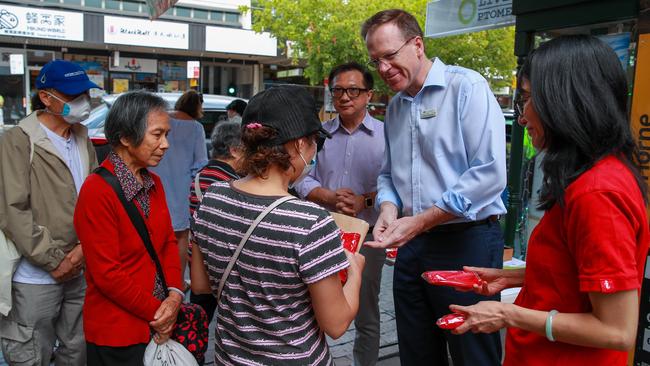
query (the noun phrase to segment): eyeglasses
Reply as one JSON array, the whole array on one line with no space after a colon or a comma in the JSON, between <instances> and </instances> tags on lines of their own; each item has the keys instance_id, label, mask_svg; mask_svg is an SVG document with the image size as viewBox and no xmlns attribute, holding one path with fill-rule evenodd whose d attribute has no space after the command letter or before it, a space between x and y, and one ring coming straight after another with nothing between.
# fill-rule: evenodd
<instances>
[{"instance_id":1,"label":"eyeglasses","mask_svg":"<svg viewBox=\"0 0 650 366\"><path fill-rule=\"evenodd\" d=\"M517 98L514 104L518 115L521 116L524 114L524 108L526 104L530 99L530 95L528 94L520 93Z\"/></svg>"},{"instance_id":2,"label":"eyeglasses","mask_svg":"<svg viewBox=\"0 0 650 366\"><path fill-rule=\"evenodd\" d=\"M413 39L417 38L417 36L409 38L403 45L393 52L377 58L375 59L370 59L367 63L367 67L372 70L377 70L382 62L384 63L388 63L394 60L398 56L400 51Z\"/></svg>"},{"instance_id":3,"label":"eyeglasses","mask_svg":"<svg viewBox=\"0 0 650 366\"><path fill-rule=\"evenodd\" d=\"M347 88L335 87L330 89L331 94L336 98L338 98L342 97L345 92L350 98L355 98L359 96L362 91L365 92L369 90L365 88Z\"/></svg>"}]
</instances>

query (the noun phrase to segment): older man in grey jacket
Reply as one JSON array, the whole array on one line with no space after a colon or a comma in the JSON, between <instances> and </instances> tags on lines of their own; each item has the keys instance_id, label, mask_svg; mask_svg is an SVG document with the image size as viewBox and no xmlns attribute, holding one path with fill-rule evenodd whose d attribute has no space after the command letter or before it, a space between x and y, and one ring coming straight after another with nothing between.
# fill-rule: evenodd
<instances>
[{"instance_id":1,"label":"older man in grey jacket","mask_svg":"<svg viewBox=\"0 0 650 366\"><path fill-rule=\"evenodd\" d=\"M50 365L55 342L59 344L55 357L55 365L86 365L85 344L81 314L86 285L82 274L84 262L83 255L72 221L78 192L84 180L97 165L96 156L85 127L79 123L88 117L90 108L89 89L99 87L90 81L81 67L71 62L56 60L45 65L36 79L37 93L33 100L34 112L22 120L18 126L5 133L0 140L0 228L15 244L17 251L22 257L13 276L12 289L13 305L8 315L0 317L0 340L4 357L10 365Z\"/></svg>"}]
</instances>

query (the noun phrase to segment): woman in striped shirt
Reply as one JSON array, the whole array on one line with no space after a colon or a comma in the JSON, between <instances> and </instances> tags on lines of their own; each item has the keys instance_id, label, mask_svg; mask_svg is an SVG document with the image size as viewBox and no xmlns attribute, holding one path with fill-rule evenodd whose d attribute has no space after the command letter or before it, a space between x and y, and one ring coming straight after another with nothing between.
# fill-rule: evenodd
<instances>
[{"instance_id":1,"label":"woman in striped shirt","mask_svg":"<svg viewBox=\"0 0 650 366\"><path fill-rule=\"evenodd\" d=\"M313 203L296 199L281 204L264 218L250 236L227 279L217 307L215 363L222 365L327 365L333 364L324 334L336 339L345 332L358 311L358 297L364 260L362 255L344 252L337 227L327 210ZM192 229L198 250L194 251L191 275L193 293L215 293L222 275L242 237L259 214L280 197L288 195L288 188L304 177L314 165L317 150L328 133L321 128L313 99L304 89L296 87L277 87L261 92L252 98L243 116L242 139L244 154L243 168L249 174L241 180L213 184L206 192L201 205L196 212ZM345 268L349 269L348 281L343 287L336 273Z\"/></svg>"}]
</instances>

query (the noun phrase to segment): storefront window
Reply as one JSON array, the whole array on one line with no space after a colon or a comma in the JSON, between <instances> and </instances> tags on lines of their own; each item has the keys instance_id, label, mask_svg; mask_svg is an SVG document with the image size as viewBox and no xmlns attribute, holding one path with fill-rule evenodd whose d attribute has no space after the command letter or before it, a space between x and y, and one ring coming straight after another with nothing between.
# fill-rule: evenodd
<instances>
[{"instance_id":1,"label":"storefront window","mask_svg":"<svg viewBox=\"0 0 650 366\"><path fill-rule=\"evenodd\" d=\"M19 49L4 48L0 50L0 124L17 124L21 119L25 117L27 110L27 97L25 89L26 85L25 70L14 70L13 75L10 64L11 55L16 55L13 57L23 57L23 62L26 63L24 50Z\"/></svg>"},{"instance_id":2,"label":"storefront window","mask_svg":"<svg viewBox=\"0 0 650 366\"><path fill-rule=\"evenodd\" d=\"M116 0L105 0L105 8L108 9L116 10L120 10L120 1Z\"/></svg>"},{"instance_id":3,"label":"storefront window","mask_svg":"<svg viewBox=\"0 0 650 366\"><path fill-rule=\"evenodd\" d=\"M223 22L224 14L224 12L218 11L211 11L211 20L217 21L219 22Z\"/></svg>"},{"instance_id":4,"label":"storefront window","mask_svg":"<svg viewBox=\"0 0 650 366\"><path fill-rule=\"evenodd\" d=\"M158 92L171 92L184 91L188 89L186 62L182 61L158 61L158 73L159 79Z\"/></svg>"},{"instance_id":5,"label":"storefront window","mask_svg":"<svg viewBox=\"0 0 650 366\"><path fill-rule=\"evenodd\" d=\"M123 9L124 11L139 12L140 12L140 4L135 2L127 1L123 1L122 3Z\"/></svg>"},{"instance_id":6,"label":"storefront window","mask_svg":"<svg viewBox=\"0 0 650 366\"><path fill-rule=\"evenodd\" d=\"M84 5L89 7L102 8L102 0L84 0Z\"/></svg>"},{"instance_id":7,"label":"storefront window","mask_svg":"<svg viewBox=\"0 0 650 366\"><path fill-rule=\"evenodd\" d=\"M194 9L194 16L192 16L196 19L208 19L208 11L206 10L198 9Z\"/></svg>"},{"instance_id":8,"label":"storefront window","mask_svg":"<svg viewBox=\"0 0 650 366\"><path fill-rule=\"evenodd\" d=\"M228 23L239 23L239 14L237 13L226 13L225 21Z\"/></svg>"},{"instance_id":9,"label":"storefront window","mask_svg":"<svg viewBox=\"0 0 650 366\"><path fill-rule=\"evenodd\" d=\"M187 18L191 17L191 10L190 8L180 7L175 7L176 15L176 16L181 17L187 17Z\"/></svg>"},{"instance_id":10,"label":"storefront window","mask_svg":"<svg viewBox=\"0 0 650 366\"><path fill-rule=\"evenodd\" d=\"M64 3L68 5L81 5L81 1L83 0L64 0Z\"/></svg>"}]
</instances>

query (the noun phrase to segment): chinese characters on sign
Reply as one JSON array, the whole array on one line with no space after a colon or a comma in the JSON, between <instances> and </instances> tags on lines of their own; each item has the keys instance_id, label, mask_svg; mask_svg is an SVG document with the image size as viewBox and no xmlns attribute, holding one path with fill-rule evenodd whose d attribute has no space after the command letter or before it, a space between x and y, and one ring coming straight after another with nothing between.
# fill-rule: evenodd
<instances>
[{"instance_id":1,"label":"chinese characters on sign","mask_svg":"<svg viewBox=\"0 0 650 366\"><path fill-rule=\"evenodd\" d=\"M183 49L189 49L189 40L188 36L189 28L187 24L162 21L152 21L140 19L106 16L104 18L104 41L108 43L152 47Z\"/></svg>"},{"instance_id":2,"label":"chinese characters on sign","mask_svg":"<svg viewBox=\"0 0 650 366\"><path fill-rule=\"evenodd\" d=\"M0 4L0 35L66 40L79 41L83 41L83 15L79 13L57 11L39 8L31 8L12 6Z\"/></svg>"}]
</instances>

